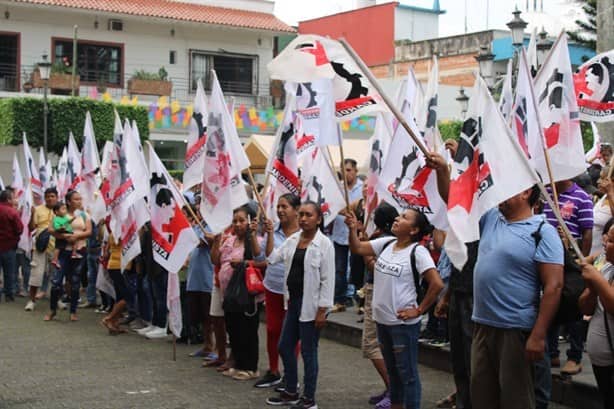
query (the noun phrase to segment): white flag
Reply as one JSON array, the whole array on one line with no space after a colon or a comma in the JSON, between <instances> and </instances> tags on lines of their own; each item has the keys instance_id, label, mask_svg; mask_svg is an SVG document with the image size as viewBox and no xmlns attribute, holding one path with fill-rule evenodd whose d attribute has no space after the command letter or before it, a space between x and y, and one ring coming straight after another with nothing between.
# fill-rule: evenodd
<instances>
[{"instance_id":1,"label":"white flag","mask_svg":"<svg viewBox=\"0 0 614 409\"><path fill-rule=\"evenodd\" d=\"M387 117L382 114L377 115L374 132L370 140L370 154L369 165L366 182L367 186L367 195L365 203L366 211L370 218L366 222L368 236L373 233L375 226L373 223L374 212L378 205L380 200L377 190L379 184L379 180L385 163L392 137L391 129L392 125Z\"/></svg>"},{"instance_id":2,"label":"white flag","mask_svg":"<svg viewBox=\"0 0 614 409\"><path fill-rule=\"evenodd\" d=\"M17 198L20 198L24 191L25 187L24 186L24 182L17 156L17 153L15 153L13 158L12 167L12 177L11 186L14 190Z\"/></svg>"},{"instance_id":3,"label":"white flag","mask_svg":"<svg viewBox=\"0 0 614 409\"><path fill-rule=\"evenodd\" d=\"M335 174L330 166L330 162L325 150L315 147L312 152L311 158L304 163L303 170L301 175L302 185L302 190L301 197L302 201L310 200L319 205L323 215L323 223L325 227L332 222L336 216L345 206L345 199Z\"/></svg>"},{"instance_id":4,"label":"white flag","mask_svg":"<svg viewBox=\"0 0 614 409\"><path fill-rule=\"evenodd\" d=\"M70 132L68 141L67 150L67 163L66 178L68 185L68 190L76 189L81 180L81 173L82 169L81 164L81 154L76 143L74 136L72 132Z\"/></svg>"},{"instance_id":5,"label":"white flag","mask_svg":"<svg viewBox=\"0 0 614 409\"><path fill-rule=\"evenodd\" d=\"M38 205L42 203L43 195L42 184L40 180L39 174L39 170L34 160L33 155L30 149L25 132L23 132L23 140L24 156L26 164L26 169L27 183L31 185L31 188L34 199L35 204Z\"/></svg>"},{"instance_id":6,"label":"white flag","mask_svg":"<svg viewBox=\"0 0 614 409\"><path fill-rule=\"evenodd\" d=\"M78 189L83 197L83 203L86 210L95 222L99 222L106 214L106 207L99 189L101 181L101 165L90 113L86 113L83 135L84 135L83 144L83 148L81 154L81 181L78 185Z\"/></svg>"},{"instance_id":7,"label":"white flag","mask_svg":"<svg viewBox=\"0 0 614 409\"><path fill-rule=\"evenodd\" d=\"M281 126L278 128L275 142L273 146L272 155L270 155L266 169L266 174L270 176L269 186L263 203L267 216L270 220L277 221L276 207L279 197L285 194L290 193L300 197L300 180L298 174L297 133L292 106L294 96L290 95L287 102Z\"/></svg>"},{"instance_id":8,"label":"white flag","mask_svg":"<svg viewBox=\"0 0 614 409\"><path fill-rule=\"evenodd\" d=\"M214 71L212 71L213 81L207 130L207 137L202 186L201 213L213 231L217 233L221 232L232 223L232 210L248 202L247 195L241 177L241 171L251 166L240 143L234 122L229 113L225 103L222 91Z\"/></svg>"},{"instance_id":9,"label":"white flag","mask_svg":"<svg viewBox=\"0 0 614 409\"><path fill-rule=\"evenodd\" d=\"M392 139L378 182L378 193L381 199L392 205L400 212L404 211L410 208L414 208L424 213L432 224L439 229L446 229L448 225L446 215L446 205L439 194L437 187L437 179L435 170L425 167L425 159L419 148L404 128L399 125ZM411 115L411 109L407 101L402 110L404 118L415 133L417 128ZM439 145L439 149L443 149L443 145Z\"/></svg>"},{"instance_id":10,"label":"white flag","mask_svg":"<svg viewBox=\"0 0 614 409\"><path fill-rule=\"evenodd\" d=\"M548 150L553 176L556 181L571 179L585 171L583 142L578 117L578 108L575 95L567 40L565 32L562 32L553 46L548 57L535 78L534 84L536 96L539 106L539 117ZM550 182L547 172L539 171L546 185Z\"/></svg>"},{"instance_id":11,"label":"white flag","mask_svg":"<svg viewBox=\"0 0 614 409\"><path fill-rule=\"evenodd\" d=\"M537 26L534 26L531 35L527 48L526 53L527 60L530 71L531 78L535 77L538 68L537 53Z\"/></svg>"},{"instance_id":12,"label":"white flag","mask_svg":"<svg viewBox=\"0 0 614 409\"><path fill-rule=\"evenodd\" d=\"M306 83L295 83L287 82L285 87L287 94L294 96L293 102L296 106L297 113L301 115L303 133L314 137L315 141L318 146L339 145L340 141L338 135L337 124L335 118L335 106L333 94L333 81L329 79L319 79Z\"/></svg>"},{"instance_id":13,"label":"white flag","mask_svg":"<svg viewBox=\"0 0 614 409\"><path fill-rule=\"evenodd\" d=\"M32 249L32 234L27 226L29 224L32 213L32 209L34 205L33 198L32 185L28 184L23 194L19 200L18 208L20 212L20 218L24 227L18 243L18 248L25 251L26 255L30 253Z\"/></svg>"},{"instance_id":14,"label":"white flag","mask_svg":"<svg viewBox=\"0 0 614 409\"><path fill-rule=\"evenodd\" d=\"M180 338L182 330L182 315L180 295L180 290L178 274L169 272L167 282L167 298L168 320L168 327L174 335L175 337Z\"/></svg>"},{"instance_id":15,"label":"white flag","mask_svg":"<svg viewBox=\"0 0 614 409\"><path fill-rule=\"evenodd\" d=\"M188 139L185 158L185 170L183 176L184 191L192 187L202 183L202 172L204 164L205 143L207 138L207 125L208 113L206 95L200 78L197 82L197 89L193 104L193 113L190 122Z\"/></svg>"},{"instance_id":16,"label":"white flag","mask_svg":"<svg viewBox=\"0 0 614 409\"><path fill-rule=\"evenodd\" d=\"M433 55L432 64L431 68L425 96L425 101L426 105L419 122L418 127L422 130L426 144L431 150L437 151L443 146L443 142L437 126L438 110L438 84L439 80L438 69L438 61L436 55ZM406 100L411 104L412 100Z\"/></svg>"},{"instance_id":17,"label":"white flag","mask_svg":"<svg viewBox=\"0 0 614 409\"><path fill-rule=\"evenodd\" d=\"M580 119L585 121L608 122L614 120L614 50L610 50L595 56L580 66L574 76L575 92L577 96L577 102L580 112Z\"/></svg>"},{"instance_id":18,"label":"white flag","mask_svg":"<svg viewBox=\"0 0 614 409\"><path fill-rule=\"evenodd\" d=\"M507 123L508 122L512 111L513 99L512 81L513 71L513 58L508 61L507 69L499 102L499 109L503 116Z\"/></svg>"},{"instance_id":19,"label":"white flag","mask_svg":"<svg viewBox=\"0 0 614 409\"><path fill-rule=\"evenodd\" d=\"M68 190L70 183L67 176L67 149L68 148L64 147L60 158L58 162L57 168L56 181L56 185L58 192L58 196L63 199Z\"/></svg>"},{"instance_id":20,"label":"white flag","mask_svg":"<svg viewBox=\"0 0 614 409\"><path fill-rule=\"evenodd\" d=\"M46 158L42 146L39 150L39 161L38 163L39 179L41 183L42 191L44 194L44 190L51 186L49 186L51 175L50 168L51 170L50 162Z\"/></svg>"},{"instance_id":21,"label":"white flag","mask_svg":"<svg viewBox=\"0 0 614 409\"><path fill-rule=\"evenodd\" d=\"M139 139L138 128L131 126L127 119L124 126L124 132L122 142L122 152L126 159L126 167L134 184L138 199L146 197L149 195L149 187L144 183L139 183L139 181L147 180L149 176L149 171L146 164L142 147Z\"/></svg>"},{"instance_id":22,"label":"white flag","mask_svg":"<svg viewBox=\"0 0 614 409\"><path fill-rule=\"evenodd\" d=\"M601 153L600 149L601 145L601 137L597 128L594 122L591 122L591 126L593 134L593 143L591 148L585 155L586 161L589 162L593 160L601 158Z\"/></svg>"},{"instance_id":23,"label":"white flag","mask_svg":"<svg viewBox=\"0 0 614 409\"><path fill-rule=\"evenodd\" d=\"M448 217L450 228L445 245L446 251L454 265L461 268L466 261L466 249L464 243L472 242L479 239L479 220L483 214L503 201L531 187L536 181L534 174L527 165L521 150L515 143L508 127L493 100L483 79L478 77L469 104L468 118L464 122L457 152L453 161L448 200Z\"/></svg>"},{"instance_id":24,"label":"white flag","mask_svg":"<svg viewBox=\"0 0 614 409\"><path fill-rule=\"evenodd\" d=\"M121 270L123 271L132 260L141 253L141 249L139 235L139 227L137 224L137 217L134 208L132 207L128 210L127 217L123 222L121 228L121 244L122 248L121 261Z\"/></svg>"},{"instance_id":25,"label":"white flag","mask_svg":"<svg viewBox=\"0 0 614 409\"><path fill-rule=\"evenodd\" d=\"M361 115L388 110L385 106L381 97L359 67L340 42L320 36L308 34L309 35L300 35L287 45L285 49L267 65L271 78L298 83L308 83L321 78L333 79L333 91L336 107L336 117L339 122Z\"/></svg>"},{"instance_id":26,"label":"white flag","mask_svg":"<svg viewBox=\"0 0 614 409\"><path fill-rule=\"evenodd\" d=\"M154 260L163 268L174 274L178 272L193 249L197 246L199 241L188 220L181 210L185 204L184 198L178 190L169 174L151 146L149 152L150 185L151 189L149 199L151 214L151 224Z\"/></svg>"},{"instance_id":27,"label":"white flag","mask_svg":"<svg viewBox=\"0 0 614 409\"><path fill-rule=\"evenodd\" d=\"M1 176L0 177L0 190L5 190L6 188L5 184Z\"/></svg>"}]
</instances>

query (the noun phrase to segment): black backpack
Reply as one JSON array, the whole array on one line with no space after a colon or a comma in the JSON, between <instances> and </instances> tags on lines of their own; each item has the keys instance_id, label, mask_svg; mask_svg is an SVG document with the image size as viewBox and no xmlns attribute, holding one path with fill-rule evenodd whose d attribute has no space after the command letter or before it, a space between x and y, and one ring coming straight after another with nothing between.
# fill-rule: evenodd
<instances>
[{"instance_id":1,"label":"black backpack","mask_svg":"<svg viewBox=\"0 0 614 409\"><path fill-rule=\"evenodd\" d=\"M424 298L426 292L424 287L420 284L420 280L419 273L416 266L416 256L415 258L416 249L421 245L417 244L411 249L410 255L410 264L412 271L417 297L417 303L419 306ZM385 243L380 254L391 244L397 241L396 238Z\"/></svg>"},{"instance_id":2,"label":"black backpack","mask_svg":"<svg viewBox=\"0 0 614 409\"><path fill-rule=\"evenodd\" d=\"M585 288L585 283L582 277L581 266L575 261L574 253L564 248L564 282L561 294L560 303L556 314L551 325L558 325L578 321L582 318L582 314L579 308L578 301ZM541 229L546 221L542 220L537 230L532 234L537 248L541 239Z\"/></svg>"},{"instance_id":3,"label":"black backpack","mask_svg":"<svg viewBox=\"0 0 614 409\"><path fill-rule=\"evenodd\" d=\"M244 261L232 269L234 270L224 294L224 298L222 307L225 312L241 312L248 316L253 316L258 310L256 299L254 295L249 294L246 284L245 278L246 272L246 260L252 260L251 242L251 238L248 234L244 244L245 248L244 253Z\"/></svg>"}]
</instances>

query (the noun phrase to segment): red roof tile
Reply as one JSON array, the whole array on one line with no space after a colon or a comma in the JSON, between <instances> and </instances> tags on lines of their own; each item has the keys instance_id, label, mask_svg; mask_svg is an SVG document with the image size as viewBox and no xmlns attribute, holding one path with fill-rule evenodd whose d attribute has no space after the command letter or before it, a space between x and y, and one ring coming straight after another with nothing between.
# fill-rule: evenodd
<instances>
[{"instance_id":1,"label":"red roof tile","mask_svg":"<svg viewBox=\"0 0 614 409\"><path fill-rule=\"evenodd\" d=\"M295 29L286 24L273 15L267 13L180 2L167 0L13 0L17 2L41 5L72 8L131 15L179 20L192 22L248 28L284 32L295 32Z\"/></svg>"}]
</instances>

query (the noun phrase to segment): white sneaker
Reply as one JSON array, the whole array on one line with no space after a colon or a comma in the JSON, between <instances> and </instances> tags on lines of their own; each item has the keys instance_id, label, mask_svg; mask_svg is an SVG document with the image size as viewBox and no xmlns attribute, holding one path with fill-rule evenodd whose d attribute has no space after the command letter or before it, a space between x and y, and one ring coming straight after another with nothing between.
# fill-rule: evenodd
<instances>
[{"instance_id":1,"label":"white sneaker","mask_svg":"<svg viewBox=\"0 0 614 409\"><path fill-rule=\"evenodd\" d=\"M156 327L156 328L146 333L145 336L149 339L160 339L168 337L167 333L167 329L165 328Z\"/></svg>"},{"instance_id":2,"label":"white sneaker","mask_svg":"<svg viewBox=\"0 0 614 409\"><path fill-rule=\"evenodd\" d=\"M139 335L145 336L148 332L153 330L157 328L159 328L155 326L150 324L144 328L140 329L136 331Z\"/></svg>"},{"instance_id":3,"label":"white sneaker","mask_svg":"<svg viewBox=\"0 0 614 409\"><path fill-rule=\"evenodd\" d=\"M26 305L25 307L25 311L33 311L35 307L35 303L34 302L30 300Z\"/></svg>"},{"instance_id":4,"label":"white sneaker","mask_svg":"<svg viewBox=\"0 0 614 409\"><path fill-rule=\"evenodd\" d=\"M57 305L57 307L61 310L65 310L67 309L67 305L63 302L60 300L58 300Z\"/></svg>"}]
</instances>

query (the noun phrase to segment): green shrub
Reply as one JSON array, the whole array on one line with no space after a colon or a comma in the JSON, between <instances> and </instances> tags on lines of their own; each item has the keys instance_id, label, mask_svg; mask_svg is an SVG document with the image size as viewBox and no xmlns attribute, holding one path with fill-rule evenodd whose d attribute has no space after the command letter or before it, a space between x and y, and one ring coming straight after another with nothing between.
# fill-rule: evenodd
<instances>
[{"instance_id":1,"label":"green shrub","mask_svg":"<svg viewBox=\"0 0 614 409\"><path fill-rule=\"evenodd\" d=\"M121 119L135 120L142 140L148 139L149 133L147 108L140 106L124 106L77 97L64 99L52 98L48 101L49 110L48 125L48 150L59 154L67 143L69 132L72 131L78 144L82 144L85 115L88 110L91 115L98 146L101 148L105 141L112 139L114 126L114 115L113 108L117 109ZM0 143L18 145L22 140L22 132L26 131L29 144L34 147L43 146L43 100L36 98L8 98L0 100Z\"/></svg>"},{"instance_id":2,"label":"green shrub","mask_svg":"<svg viewBox=\"0 0 614 409\"><path fill-rule=\"evenodd\" d=\"M161 67L157 73L145 71L143 69L135 71L132 76L132 79L162 81L166 81L168 77L168 74L164 67Z\"/></svg>"},{"instance_id":3,"label":"green shrub","mask_svg":"<svg viewBox=\"0 0 614 409\"><path fill-rule=\"evenodd\" d=\"M445 120L447 121L442 121L438 123L438 127L443 141L450 139L458 140L460 138L460 134L463 122L459 120Z\"/></svg>"}]
</instances>

